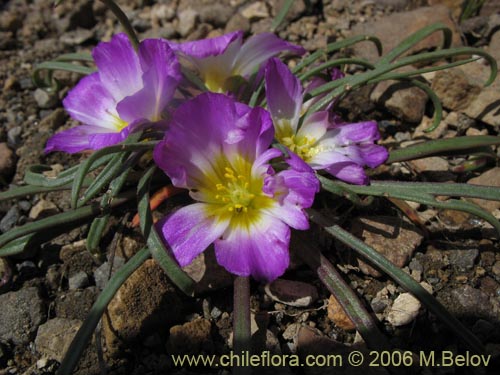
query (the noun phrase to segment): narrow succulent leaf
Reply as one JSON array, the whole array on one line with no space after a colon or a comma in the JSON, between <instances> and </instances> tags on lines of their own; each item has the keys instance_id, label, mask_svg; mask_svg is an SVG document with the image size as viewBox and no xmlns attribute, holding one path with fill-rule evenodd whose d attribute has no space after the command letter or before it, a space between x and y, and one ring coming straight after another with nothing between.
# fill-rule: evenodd
<instances>
[{"instance_id":1,"label":"narrow succulent leaf","mask_svg":"<svg viewBox=\"0 0 500 375\"><path fill-rule=\"evenodd\" d=\"M484 351L484 347L477 337L472 333L428 292L409 275L389 261L382 255L362 241L344 229L337 225L328 225L315 211L311 216L312 220L324 227L325 231L327 232L346 245L355 250L360 256L396 281L399 285L412 294L418 299L470 348L472 350L479 353Z\"/></svg>"},{"instance_id":2,"label":"narrow succulent leaf","mask_svg":"<svg viewBox=\"0 0 500 375\"><path fill-rule=\"evenodd\" d=\"M144 248L135 255L113 275L100 294L88 314L87 317L79 329L69 347L65 355L57 372L58 375L71 375L76 367L78 362L90 340L100 319L108 305L116 293L123 284L132 274L139 267L151 256L148 248Z\"/></svg>"},{"instance_id":3,"label":"narrow succulent leaf","mask_svg":"<svg viewBox=\"0 0 500 375\"><path fill-rule=\"evenodd\" d=\"M271 27L271 32L275 32L282 24L290 10L294 0L285 0L280 10L272 22Z\"/></svg>"},{"instance_id":4,"label":"narrow succulent leaf","mask_svg":"<svg viewBox=\"0 0 500 375\"><path fill-rule=\"evenodd\" d=\"M382 53L382 45L381 41L377 38L373 36L360 35L338 41L328 44L325 49L321 49L313 53L309 56L302 60L292 71L295 75L304 68L314 63L319 59L323 57L327 59L329 54L337 51L354 45L358 43L368 41L373 43L376 47L380 56Z\"/></svg>"},{"instance_id":5,"label":"narrow succulent leaf","mask_svg":"<svg viewBox=\"0 0 500 375\"><path fill-rule=\"evenodd\" d=\"M451 171L455 173L462 173L474 171L479 169L485 167L490 159L489 157L475 157L465 161L459 165L450 168Z\"/></svg>"},{"instance_id":6,"label":"narrow succulent leaf","mask_svg":"<svg viewBox=\"0 0 500 375\"><path fill-rule=\"evenodd\" d=\"M344 183L341 183L344 190L358 194L388 197L421 203L439 208L455 210L466 212L476 216L490 223L497 231L500 236L500 222L492 215L478 206L469 202L452 199L445 201L436 200L434 196L462 196L477 197L479 192L484 192L484 195L479 195L480 198L485 199L500 200L500 189L492 187L470 185L456 184L463 187L463 189L458 188L446 190L446 186L441 190L441 184L433 184L434 188L433 192L427 192L423 189L417 190L418 182L411 188L412 183L407 183L409 187L404 187L399 183L379 185L374 181L370 186L349 185ZM338 185L332 189L329 188L337 183L318 175L324 189L333 193L339 195ZM465 192L469 192L469 194L457 194L461 189Z\"/></svg>"},{"instance_id":7,"label":"narrow succulent leaf","mask_svg":"<svg viewBox=\"0 0 500 375\"><path fill-rule=\"evenodd\" d=\"M357 185L352 185L336 180L331 180L322 176L318 176L324 188L336 193L346 190L350 190L359 194L381 196L394 193L398 191L403 191L411 193L418 193L427 194L431 196L443 196L460 197L479 198L489 200L500 201L500 188L496 187L469 184L451 183L434 183L412 182L388 181L372 181L369 186Z\"/></svg>"},{"instance_id":8,"label":"narrow succulent leaf","mask_svg":"<svg viewBox=\"0 0 500 375\"><path fill-rule=\"evenodd\" d=\"M80 52L76 53L68 53L60 55L61 56L56 57L55 61L63 61L68 62L77 61L90 62L94 62L93 58L91 54L87 52Z\"/></svg>"},{"instance_id":9,"label":"narrow succulent leaf","mask_svg":"<svg viewBox=\"0 0 500 375\"><path fill-rule=\"evenodd\" d=\"M452 32L447 26L442 23L436 23L425 27L419 30L405 39L397 46L380 59L379 64L388 64L396 58L404 53L413 47L418 43L432 34L439 31L443 31L443 44L442 49L446 49L451 46L452 38Z\"/></svg>"},{"instance_id":10,"label":"narrow succulent leaf","mask_svg":"<svg viewBox=\"0 0 500 375\"><path fill-rule=\"evenodd\" d=\"M92 184L91 184L77 203L80 206L87 203L91 199L95 197L103 188L111 182L107 192L103 197L104 204L101 205L104 209L106 201L117 195L126 181L129 174L132 169L139 161L145 150L141 150L131 155L127 152L116 155L118 156L116 163L110 162L96 178Z\"/></svg>"},{"instance_id":11,"label":"narrow succulent leaf","mask_svg":"<svg viewBox=\"0 0 500 375\"><path fill-rule=\"evenodd\" d=\"M22 253L32 244L33 240L36 236L36 233L31 233L22 237L21 237L9 242L1 247L0 251L1 257L5 257Z\"/></svg>"},{"instance_id":12,"label":"narrow succulent leaf","mask_svg":"<svg viewBox=\"0 0 500 375\"><path fill-rule=\"evenodd\" d=\"M135 50L137 51L139 46L139 40L135 31L130 21L126 15L121 8L117 5L115 1L111 0L101 0L113 13L118 20L122 26L130 41Z\"/></svg>"},{"instance_id":13,"label":"narrow succulent leaf","mask_svg":"<svg viewBox=\"0 0 500 375\"><path fill-rule=\"evenodd\" d=\"M500 145L500 136L463 136L461 137L433 140L424 142L407 147L391 151L388 160L385 162L388 164L422 158L434 155L446 155L453 151L466 151L470 152L471 149L484 146Z\"/></svg>"},{"instance_id":14,"label":"narrow succulent leaf","mask_svg":"<svg viewBox=\"0 0 500 375\"><path fill-rule=\"evenodd\" d=\"M45 176L44 173L52 170L51 166L41 165L33 165L28 168L24 176L24 182L29 185L48 187L59 187L73 182L75 173L78 171L79 165L75 166L63 171L55 178ZM112 157L111 155L107 155L97 161L90 167L89 172L93 171L109 161Z\"/></svg>"},{"instance_id":15,"label":"narrow succulent leaf","mask_svg":"<svg viewBox=\"0 0 500 375\"><path fill-rule=\"evenodd\" d=\"M158 262L172 282L187 295L192 295L194 290L194 281L181 269L177 263L171 256L171 249L166 249L164 243L159 236L155 229L151 212L149 201L149 192L150 182L156 168L154 165L145 173L139 182L137 189L138 209L141 230L147 241L148 246L154 259Z\"/></svg>"},{"instance_id":16,"label":"narrow succulent leaf","mask_svg":"<svg viewBox=\"0 0 500 375\"><path fill-rule=\"evenodd\" d=\"M298 74L298 78L303 82L309 78L323 72L327 69L333 67L350 64L351 65L357 65L362 66L369 69L374 69L375 65L363 59L357 58L338 58L340 59L331 60L329 61L314 67L299 75Z\"/></svg>"},{"instance_id":17,"label":"narrow succulent leaf","mask_svg":"<svg viewBox=\"0 0 500 375\"><path fill-rule=\"evenodd\" d=\"M300 246L298 254L300 257L311 269L317 273L319 278L331 294L333 294L364 339L370 348L389 349L390 346L386 338L379 330L376 323L359 298L349 285L345 281L336 269L321 253L320 249L318 248L304 237L301 243L310 245L308 246ZM304 236L302 232L294 232L294 236L301 238Z\"/></svg>"},{"instance_id":18,"label":"narrow succulent leaf","mask_svg":"<svg viewBox=\"0 0 500 375\"><path fill-rule=\"evenodd\" d=\"M427 84L416 79L409 80L415 86L419 88L424 91L432 102L434 107L434 112L433 121L430 127L424 130L424 132L431 132L436 129L439 125L442 119L443 108L440 100L434 91Z\"/></svg>"},{"instance_id":19,"label":"narrow succulent leaf","mask_svg":"<svg viewBox=\"0 0 500 375\"><path fill-rule=\"evenodd\" d=\"M390 65L395 69L414 64L421 64L425 62L433 62L458 56L479 56L487 60L490 68L490 76L484 84L484 86L489 86L496 79L498 68L496 59L480 48L464 47L458 47L454 48L421 53L401 58Z\"/></svg>"},{"instance_id":20,"label":"narrow succulent leaf","mask_svg":"<svg viewBox=\"0 0 500 375\"><path fill-rule=\"evenodd\" d=\"M97 204L93 204L58 214L18 227L14 228L0 236L0 247L12 241L29 234L46 231L54 231L59 226L70 225L84 221L88 221L89 219L102 213L102 209ZM121 195L110 203L110 208L114 208L131 200L134 196L133 192L130 191ZM0 249L0 256L4 256L2 254L3 249Z\"/></svg>"},{"instance_id":21,"label":"narrow succulent leaf","mask_svg":"<svg viewBox=\"0 0 500 375\"><path fill-rule=\"evenodd\" d=\"M239 276L234 280L233 301L234 308L233 311L233 351L236 353L251 353L251 342L250 291L250 281L249 277L243 277ZM251 368L247 366L233 366L233 374L240 375L248 375L252 373Z\"/></svg>"},{"instance_id":22,"label":"narrow succulent leaf","mask_svg":"<svg viewBox=\"0 0 500 375\"><path fill-rule=\"evenodd\" d=\"M112 154L117 154L124 152L144 150L152 148L157 142L144 142L134 143L140 135L138 134L132 134L124 143L114 146L107 147L96 151L85 161L79 166L78 170L75 174L71 196L72 207L77 207L78 197L85 177L89 172L91 168L101 157ZM114 155L109 163L112 163L113 159L118 158Z\"/></svg>"},{"instance_id":23,"label":"narrow succulent leaf","mask_svg":"<svg viewBox=\"0 0 500 375\"><path fill-rule=\"evenodd\" d=\"M100 258L102 254L99 246L103 235L111 217L109 213L104 215L96 218L92 221L86 240L86 247L89 252L92 256L96 258Z\"/></svg>"},{"instance_id":24,"label":"narrow succulent leaf","mask_svg":"<svg viewBox=\"0 0 500 375\"><path fill-rule=\"evenodd\" d=\"M82 65L74 64L70 62L60 61L47 61L37 65L34 69L32 75L32 79L36 86L52 90L57 90L58 84L56 80L53 80L52 73L57 70L72 72L84 75L88 75L95 71L95 69ZM42 71L46 71L46 75L42 76Z\"/></svg>"},{"instance_id":25,"label":"narrow succulent leaf","mask_svg":"<svg viewBox=\"0 0 500 375\"><path fill-rule=\"evenodd\" d=\"M416 69L403 72L390 72L380 76L378 78L368 81L369 84L381 82L381 81L402 79L407 78L417 77L421 75L426 73L439 71L448 69L456 67L477 61L480 58L474 57L465 59L454 62L441 65L437 66L432 66L425 68Z\"/></svg>"},{"instance_id":26,"label":"narrow succulent leaf","mask_svg":"<svg viewBox=\"0 0 500 375\"><path fill-rule=\"evenodd\" d=\"M328 105L333 99L345 94L352 90L375 80L380 80L383 76L392 71L412 64L428 62L433 62L456 56L471 55L478 55L484 57L490 64L490 76L485 84L487 86L493 82L497 73L497 64L495 59L482 50L477 48L463 47L450 49L434 51L410 56L401 59L391 64L376 64L376 69L346 77L325 84L309 92L305 99L326 93L326 95L309 108L307 115L317 112Z\"/></svg>"},{"instance_id":27,"label":"narrow succulent leaf","mask_svg":"<svg viewBox=\"0 0 500 375\"><path fill-rule=\"evenodd\" d=\"M56 191L65 190L69 190L73 187L70 183L65 185L63 185L56 187L50 187L32 186L32 185L16 187L0 193L0 201L19 198L41 193ZM82 186L88 186L85 180Z\"/></svg>"}]
</instances>

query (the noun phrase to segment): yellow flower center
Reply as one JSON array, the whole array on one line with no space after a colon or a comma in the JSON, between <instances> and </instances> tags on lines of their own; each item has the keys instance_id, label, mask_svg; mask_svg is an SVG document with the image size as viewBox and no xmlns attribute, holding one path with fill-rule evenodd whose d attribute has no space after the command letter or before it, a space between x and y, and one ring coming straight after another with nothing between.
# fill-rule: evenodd
<instances>
[{"instance_id":1,"label":"yellow flower center","mask_svg":"<svg viewBox=\"0 0 500 375\"><path fill-rule=\"evenodd\" d=\"M264 183L264 177L252 176L252 164L240 157L230 162L225 156L216 159L212 165L213 167L212 173L205 174L203 179L200 182L200 187L195 194L198 200L204 201L208 203L206 207L210 215L215 216L222 220L230 220L232 226L248 228L255 222L259 220L262 214L261 210L272 206L275 198L265 195L262 190Z\"/></svg>"},{"instance_id":2,"label":"yellow flower center","mask_svg":"<svg viewBox=\"0 0 500 375\"><path fill-rule=\"evenodd\" d=\"M282 144L289 148L293 152L297 154L300 157L306 162L310 162L313 157L322 151L322 147L318 145L314 146L316 143L316 139L305 136L289 135L291 136L285 136L277 140Z\"/></svg>"},{"instance_id":3,"label":"yellow flower center","mask_svg":"<svg viewBox=\"0 0 500 375\"><path fill-rule=\"evenodd\" d=\"M228 211L237 213L248 212L248 207L251 206L252 202L257 195L249 191L250 185L249 178L240 174L236 175L234 170L229 167L225 167L224 182L216 184L216 190L220 193L215 196L215 199L220 201L227 207Z\"/></svg>"}]
</instances>

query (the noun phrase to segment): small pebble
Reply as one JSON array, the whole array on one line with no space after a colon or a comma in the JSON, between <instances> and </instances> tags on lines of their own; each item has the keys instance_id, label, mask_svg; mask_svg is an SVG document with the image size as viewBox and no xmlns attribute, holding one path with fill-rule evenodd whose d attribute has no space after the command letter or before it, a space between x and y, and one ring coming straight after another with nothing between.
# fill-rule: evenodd
<instances>
[{"instance_id":1,"label":"small pebble","mask_svg":"<svg viewBox=\"0 0 500 375\"><path fill-rule=\"evenodd\" d=\"M83 271L81 271L70 277L68 281L69 289L71 290L78 289L82 289L88 286L89 284L89 280L88 275Z\"/></svg>"}]
</instances>

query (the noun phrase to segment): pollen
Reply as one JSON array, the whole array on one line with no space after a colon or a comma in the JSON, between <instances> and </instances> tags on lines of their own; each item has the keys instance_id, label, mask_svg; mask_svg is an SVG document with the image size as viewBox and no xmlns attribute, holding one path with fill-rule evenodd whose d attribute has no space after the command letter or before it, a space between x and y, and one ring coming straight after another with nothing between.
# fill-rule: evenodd
<instances>
[{"instance_id":1,"label":"pollen","mask_svg":"<svg viewBox=\"0 0 500 375\"><path fill-rule=\"evenodd\" d=\"M251 177L244 174L246 173L237 173L232 167L224 166L221 182L216 184L215 187L217 194L215 194L215 199L226 206L228 212L236 214L246 213L253 208L252 204L256 195L255 193L251 191Z\"/></svg>"},{"instance_id":2,"label":"pollen","mask_svg":"<svg viewBox=\"0 0 500 375\"><path fill-rule=\"evenodd\" d=\"M291 135L279 139L280 143L287 147L293 152L295 153L300 157L306 162L310 162L313 157L319 153L323 151L322 146L316 145L316 139L305 136L301 136Z\"/></svg>"}]
</instances>

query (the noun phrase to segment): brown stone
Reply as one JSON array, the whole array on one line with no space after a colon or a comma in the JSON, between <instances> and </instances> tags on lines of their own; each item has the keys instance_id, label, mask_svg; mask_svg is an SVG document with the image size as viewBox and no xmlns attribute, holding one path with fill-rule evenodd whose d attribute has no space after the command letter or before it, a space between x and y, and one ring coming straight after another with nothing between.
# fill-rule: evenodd
<instances>
[{"instance_id":1,"label":"brown stone","mask_svg":"<svg viewBox=\"0 0 500 375\"><path fill-rule=\"evenodd\" d=\"M170 330L170 334L167 346L168 353L173 354L177 353L180 354L198 354L201 352L211 352L210 348L213 345L211 337L211 323L207 319L200 318L193 321L180 325L173 326Z\"/></svg>"},{"instance_id":2,"label":"brown stone","mask_svg":"<svg viewBox=\"0 0 500 375\"><path fill-rule=\"evenodd\" d=\"M118 354L124 343L132 343L155 332L162 331L166 333L170 326L182 318L182 306L181 301L175 289L160 266L154 260L150 259L143 264L125 281L109 304L103 320L104 335L109 354L113 356Z\"/></svg>"},{"instance_id":3,"label":"brown stone","mask_svg":"<svg viewBox=\"0 0 500 375\"><path fill-rule=\"evenodd\" d=\"M385 53L393 49L403 40L410 35L424 27L437 22L442 22L453 31L453 45L460 45L460 35L450 15L450 11L446 6L440 5L429 7L422 7L412 11L395 13L377 20L356 24L353 28L352 35L373 35L377 37L381 40ZM413 53L417 51L442 45L442 35L439 33L433 33L407 52L408 53ZM378 54L375 47L367 43L361 43L355 46L355 54L372 62L378 59Z\"/></svg>"},{"instance_id":4,"label":"brown stone","mask_svg":"<svg viewBox=\"0 0 500 375\"><path fill-rule=\"evenodd\" d=\"M473 178L468 181L469 184L478 185L483 185L496 187L500 187L500 167L496 167L489 170L477 177ZM472 202L491 212L495 211L496 209L500 209L500 201L495 201L473 198L469 198Z\"/></svg>"},{"instance_id":5,"label":"brown stone","mask_svg":"<svg viewBox=\"0 0 500 375\"><path fill-rule=\"evenodd\" d=\"M363 240L367 244L372 247L381 254L398 267L404 267L407 263L415 250L420 244L423 238L421 231L411 223L406 220L396 217L377 216L373 217L359 217L353 220L352 233ZM382 274L361 260L358 260L359 266L363 273L379 278Z\"/></svg>"},{"instance_id":6,"label":"brown stone","mask_svg":"<svg viewBox=\"0 0 500 375\"><path fill-rule=\"evenodd\" d=\"M465 73L459 69L454 70L449 70L438 72L432 81L431 87L440 99L444 107L453 110L465 109L475 98L481 90L480 86L470 83Z\"/></svg>"},{"instance_id":7,"label":"brown stone","mask_svg":"<svg viewBox=\"0 0 500 375\"><path fill-rule=\"evenodd\" d=\"M347 331L352 331L356 329L356 327L352 321L347 315L345 311L338 301L335 296L331 295L328 301L327 312L328 310L328 318L338 327Z\"/></svg>"}]
</instances>

